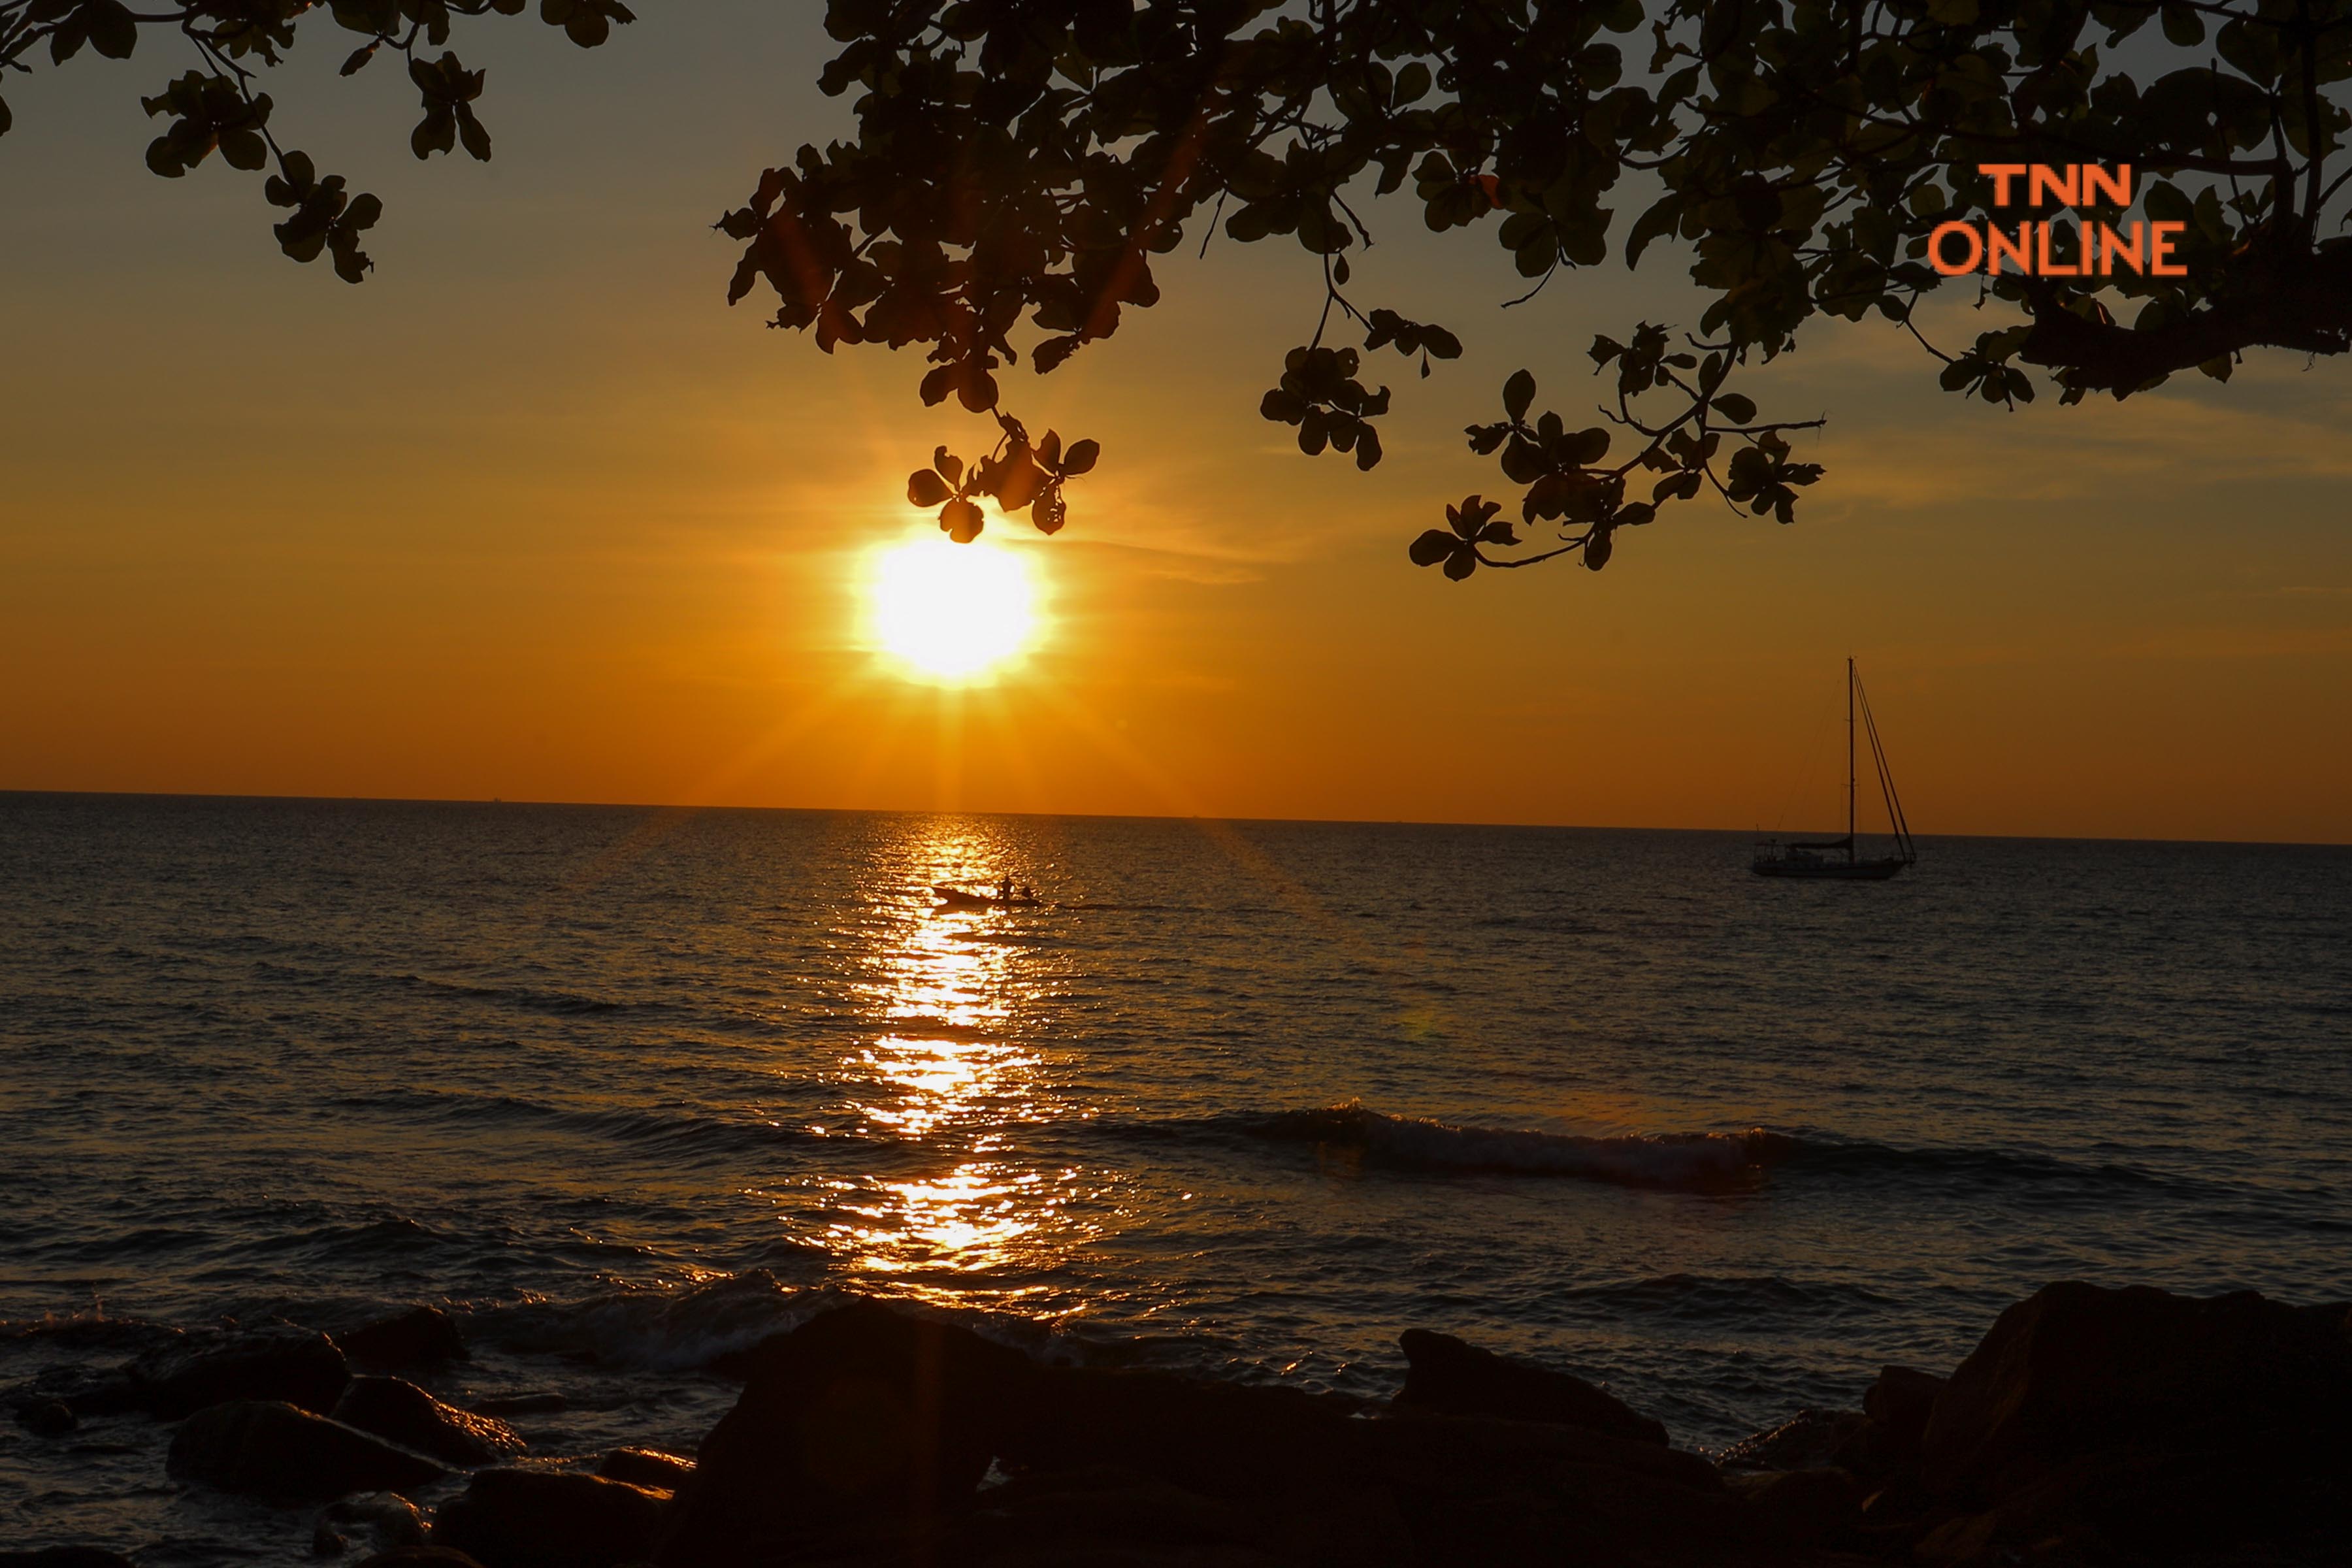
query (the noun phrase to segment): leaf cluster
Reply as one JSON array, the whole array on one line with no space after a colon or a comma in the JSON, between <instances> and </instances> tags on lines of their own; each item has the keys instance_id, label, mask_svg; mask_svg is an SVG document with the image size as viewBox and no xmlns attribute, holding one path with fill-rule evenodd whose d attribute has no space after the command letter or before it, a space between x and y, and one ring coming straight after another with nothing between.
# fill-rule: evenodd
<instances>
[{"instance_id":1,"label":"leaf cluster","mask_svg":"<svg viewBox=\"0 0 2352 1568\"><path fill-rule=\"evenodd\" d=\"M382 203L371 194L349 195L342 175L321 176L307 153L281 146L272 126L273 100L257 87L261 73L281 63L305 22L319 22L366 38L342 60L340 75L352 77L384 51L403 56L424 111L409 140L419 160L462 146L477 161L491 157L491 137L475 110L486 79L446 48L435 59L419 51L446 44L460 19L523 14L530 0L192 0L136 11L121 0L0 0L0 71L64 67L86 47L105 58L131 58L144 37L170 34L192 48L200 64L140 101L149 116L168 121L145 152L148 168L166 178L183 178L217 153L225 164L243 172L271 170L263 190L270 205L292 212L272 228L285 255L305 263L327 255L342 279L359 284L373 266L359 238L382 217ZM540 18L584 48L598 46L635 16L618 0L540 0ZM15 123L5 99L0 99L0 136Z\"/></svg>"},{"instance_id":2,"label":"leaf cluster","mask_svg":"<svg viewBox=\"0 0 2352 1568\"><path fill-rule=\"evenodd\" d=\"M1794 457L1790 437L1822 421L1766 419L1729 379L1769 364L1815 320L1881 321L1916 341L1945 390L2014 410L2050 388L2063 405L2099 392L2125 399L2190 369L2221 380L2252 349L2334 355L2352 347L2352 175L2344 155L2352 126L2352 0L827 0L822 89L851 101L856 134L782 158L716 226L740 247L728 297L772 296L772 324L837 344L922 350L921 399L998 420L987 494L1022 497L1034 522L1061 526L1059 471L1027 485L1004 399L1010 372L1050 373L1159 300L1167 258L1189 242L1288 243L1322 279L1322 309L1260 405L1307 450L1377 465L1391 389L1365 382L1361 357L1392 347L1429 372L1463 350L1454 332L1358 294L1382 201L1414 211L1432 233L1486 233L1534 293L1577 268L1671 258L1703 300L1691 332L1649 324L1595 344L1602 418L1528 416L1512 379L1501 419L1467 433L1520 489L1517 547L1460 532L1474 566L1608 555L1631 510L1702 499L1785 521L1821 468ZM218 153L233 168L268 168L281 247L356 280L369 267L357 238L382 209L280 146L258 78L320 19L357 38L345 75L389 51L404 57L422 107L412 151L489 156L480 76L445 47L461 21L527 9L528 0L189 0L139 11L120 0L0 0L0 75L90 53L125 58L151 34L176 34L198 64L145 103L166 124L148 153L158 173L178 178ZM2183 275L1942 277L1927 248L1939 223L2010 224L2052 215L2000 205L1980 164L2130 165L2146 220L2181 223ZM539 0L540 21L592 47L632 16L617 0ZM1920 308L1939 289L1969 292L1993 320L1967 344L1937 345Z\"/></svg>"},{"instance_id":3,"label":"leaf cluster","mask_svg":"<svg viewBox=\"0 0 2352 1568\"><path fill-rule=\"evenodd\" d=\"M1506 387L1504 418L1467 433L1519 490L1514 539L1431 529L1412 548L1454 574L1575 553L1597 567L1619 531L1700 497L1786 522L1822 468L1795 456L1791 438L1822 420L1766 419L1729 379L1775 359L1816 318L1882 319L1917 341L1945 388L2014 409L2053 383L2065 403L2098 390L2126 397L2190 366L2215 377L2262 344L2330 354L2352 345L2352 240L2344 237L2344 83L2352 80L2352 0L828 0L824 90L853 99L856 134L773 167L719 227L743 246L729 297L772 292L775 325L841 342L924 349L923 399L1000 416L1011 367L1049 372L1158 299L1164 258L1189 239L1296 245L1324 279L1323 311L1259 405L1310 454L1337 450L1374 467L1391 392L1362 378L1360 354L1392 347L1429 365L1461 353L1454 333L1354 297L1383 198L1414 206L1432 233L1486 231L1534 290L1577 268L1672 256L1704 297L1692 333L1645 323L1593 356L1614 388L1591 418L1528 415L1533 378ZM2132 165L2147 218L2185 221L2187 277L1943 279L1927 258L1935 226L2050 216L1996 206L1979 163ZM2009 318L1948 351L1924 331L1921 301L1957 286Z\"/></svg>"},{"instance_id":4,"label":"leaf cluster","mask_svg":"<svg viewBox=\"0 0 2352 1568\"><path fill-rule=\"evenodd\" d=\"M970 464L942 445L935 450L930 467L913 471L907 485L909 504L923 510L940 507L940 527L958 544L977 539L985 525L980 498L992 499L1007 516L1027 510L1036 529L1049 535L1059 531L1067 519L1064 483L1093 469L1100 455L1097 442L1084 438L1064 447L1059 433L1050 430L1033 445L1020 421L1000 415L1000 440L992 451Z\"/></svg>"}]
</instances>

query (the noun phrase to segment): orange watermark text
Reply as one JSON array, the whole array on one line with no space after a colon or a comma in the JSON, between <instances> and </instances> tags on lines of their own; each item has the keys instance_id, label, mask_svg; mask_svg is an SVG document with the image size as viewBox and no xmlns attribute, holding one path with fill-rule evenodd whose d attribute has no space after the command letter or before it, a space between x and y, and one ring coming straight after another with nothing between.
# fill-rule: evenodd
<instances>
[{"instance_id":1,"label":"orange watermark text","mask_svg":"<svg viewBox=\"0 0 2352 1568\"><path fill-rule=\"evenodd\" d=\"M1948 277L1980 271L1998 276L2009 263L2021 274L2056 277L2110 277L2119 265L2136 274L2182 277L2187 270L2172 255L2184 222L2135 219L2118 226L2092 216L2095 207L2128 208L2132 202L2133 171L2126 163L2111 172L2101 165L1977 164L1977 169L1994 184L1994 205L2005 208L2021 200L2031 207L2058 206L2074 211L2070 224L2031 219L2010 228L1989 221L1981 228L1959 219L1941 223L1929 234L1928 255L1935 270Z\"/></svg>"}]
</instances>

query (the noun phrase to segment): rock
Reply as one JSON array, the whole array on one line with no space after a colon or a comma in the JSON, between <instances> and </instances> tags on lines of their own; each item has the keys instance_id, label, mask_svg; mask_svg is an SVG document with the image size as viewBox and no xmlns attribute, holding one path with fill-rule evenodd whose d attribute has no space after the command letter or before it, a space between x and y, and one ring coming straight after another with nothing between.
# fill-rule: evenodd
<instances>
[{"instance_id":1,"label":"rock","mask_svg":"<svg viewBox=\"0 0 2352 1568\"><path fill-rule=\"evenodd\" d=\"M337 1336L337 1342L350 1361L382 1371L399 1371L467 1359L467 1351L453 1321L437 1308L422 1305Z\"/></svg>"},{"instance_id":2,"label":"rock","mask_svg":"<svg viewBox=\"0 0 2352 1568\"><path fill-rule=\"evenodd\" d=\"M682 1490L657 1561L682 1568L763 1562L815 1529L854 1521L927 1520L966 1506L991 1461L1024 1418L1034 1369L1024 1356L953 1326L863 1301L827 1312L756 1348L739 1402L701 1443L695 1476Z\"/></svg>"},{"instance_id":3,"label":"rock","mask_svg":"<svg viewBox=\"0 0 2352 1568\"><path fill-rule=\"evenodd\" d=\"M1120 1468L1105 1466L1018 1478L990 1490L957 1542L973 1556L1011 1563L1040 1562L1130 1562L1146 1552L1202 1552L1219 1563L1275 1562L1255 1554L1256 1522L1240 1510Z\"/></svg>"},{"instance_id":4,"label":"rock","mask_svg":"<svg viewBox=\"0 0 2352 1568\"><path fill-rule=\"evenodd\" d=\"M474 1414L494 1417L561 1412L568 1407L568 1397L559 1393L542 1392L476 1400L471 1408Z\"/></svg>"},{"instance_id":5,"label":"rock","mask_svg":"<svg viewBox=\"0 0 2352 1568\"><path fill-rule=\"evenodd\" d=\"M1472 1346L1457 1337L1416 1329L1406 1331L1399 1340L1410 1364L1407 1379L1393 1403L1417 1410L1460 1415L1482 1415L1578 1426L1664 1446L1668 1440L1664 1424L1636 1412L1601 1388L1570 1373Z\"/></svg>"},{"instance_id":6,"label":"rock","mask_svg":"<svg viewBox=\"0 0 2352 1568\"><path fill-rule=\"evenodd\" d=\"M443 1478L441 1465L353 1428L281 1402L234 1401L208 1406L187 1418L174 1436L166 1459L169 1474L226 1490L286 1500L326 1500L362 1491L410 1489Z\"/></svg>"},{"instance_id":7,"label":"rock","mask_svg":"<svg viewBox=\"0 0 2352 1568\"><path fill-rule=\"evenodd\" d=\"M1922 1563L1944 1568L1974 1568L1999 1563L2001 1554L1995 1554L1994 1539L2000 1521L1996 1516L1987 1513L1952 1517L1937 1525L1914 1549L1914 1554Z\"/></svg>"},{"instance_id":8,"label":"rock","mask_svg":"<svg viewBox=\"0 0 2352 1568\"><path fill-rule=\"evenodd\" d=\"M1917 1458L1935 1405L1948 1380L1906 1367L1887 1365L1864 1394L1864 1410L1881 1431L1885 1450L1898 1460L1906 1461Z\"/></svg>"},{"instance_id":9,"label":"rock","mask_svg":"<svg viewBox=\"0 0 2352 1568\"><path fill-rule=\"evenodd\" d=\"M1780 1426L1741 1440L1722 1453L1717 1463L1726 1471L1756 1470L1785 1471L1836 1466L1861 1438L1870 1421L1862 1412L1803 1409Z\"/></svg>"},{"instance_id":10,"label":"rock","mask_svg":"<svg viewBox=\"0 0 2352 1568\"><path fill-rule=\"evenodd\" d=\"M1538 1485L1540 1477L1558 1471L1615 1472L1720 1500L1727 1495L1718 1468L1700 1455L1584 1428L1484 1417L1423 1416L1409 1419L1349 1423L1349 1433L1390 1475L1414 1474L1435 1480L1454 1476L1460 1485L1476 1489L1482 1473L1495 1483Z\"/></svg>"},{"instance_id":11,"label":"rock","mask_svg":"<svg viewBox=\"0 0 2352 1568\"><path fill-rule=\"evenodd\" d=\"M1009 1436L1003 1452L1007 1468L1041 1471L1070 1471L1110 1465L1218 1500L1259 1508L1285 1495L1302 1495L1339 1484L1363 1463L1355 1428L1374 1425L1351 1421L1347 1405L1300 1390L1195 1379L1162 1372L1047 1367L1034 1373L1031 1418Z\"/></svg>"},{"instance_id":12,"label":"rock","mask_svg":"<svg viewBox=\"0 0 2352 1568\"><path fill-rule=\"evenodd\" d=\"M1427 1414L1395 1419L1354 1419L1349 1404L1293 1389L1198 1380L1160 1373L1047 1367L1037 1372L1030 1422L1009 1440L1002 1463L1016 1477L1010 1486L981 1494L983 1515L999 1510L999 1498L1101 1472L1099 1508L1136 1511L1171 1552L1187 1531L1229 1537L1280 1562L1353 1564L1607 1561L1655 1528L1665 1541L1707 1538L1738 1523L1737 1509L1707 1460L1644 1440L1571 1426ZM1068 1557L1071 1562L1119 1560L1109 1541L1102 1552Z\"/></svg>"},{"instance_id":13,"label":"rock","mask_svg":"<svg viewBox=\"0 0 2352 1568\"><path fill-rule=\"evenodd\" d=\"M1832 1542L1857 1529L1862 1522L1863 1489L1851 1474L1836 1468L1753 1473L1732 1483L1752 1519L1754 1532L1767 1540L1792 1546L1815 1546Z\"/></svg>"},{"instance_id":14,"label":"rock","mask_svg":"<svg viewBox=\"0 0 2352 1568\"><path fill-rule=\"evenodd\" d=\"M2343 1409L2352 1402L2352 1307L2287 1307L2251 1291L2200 1300L2146 1287L2110 1289L2069 1281L2048 1286L2004 1311L1937 1398L1922 1440L1926 1479L1942 1494L1996 1498L2038 1480L2057 1464L2104 1450L2211 1454L2300 1447L2316 1452L2339 1447Z\"/></svg>"},{"instance_id":15,"label":"rock","mask_svg":"<svg viewBox=\"0 0 2352 1568\"><path fill-rule=\"evenodd\" d=\"M675 1491L695 1474L695 1461L662 1451L639 1447L622 1447L606 1452L594 1471L598 1476L654 1490Z\"/></svg>"},{"instance_id":16,"label":"rock","mask_svg":"<svg viewBox=\"0 0 2352 1568\"><path fill-rule=\"evenodd\" d=\"M55 1546L29 1551L0 1551L0 1568L136 1568L130 1558L108 1550L86 1546Z\"/></svg>"},{"instance_id":17,"label":"rock","mask_svg":"<svg viewBox=\"0 0 2352 1568\"><path fill-rule=\"evenodd\" d=\"M423 1547L426 1534L423 1514L415 1504L394 1491L376 1491L346 1497L326 1506L314 1525L313 1554L339 1554L352 1545L357 1537L367 1550L379 1552L404 1547Z\"/></svg>"},{"instance_id":18,"label":"rock","mask_svg":"<svg viewBox=\"0 0 2352 1568\"><path fill-rule=\"evenodd\" d=\"M476 1472L467 1490L439 1509L432 1536L435 1545L466 1552L484 1568L614 1568L642 1561L651 1555L665 1512L663 1497L621 1482L572 1472L501 1467Z\"/></svg>"},{"instance_id":19,"label":"rock","mask_svg":"<svg viewBox=\"0 0 2352 1568\"><path fill-rule=\"evenodd\" d=\"M229 1401L280 1402L321 1415L331 1410L351 1377L341 1352L323 1334L289 1326L242 1331L217 1338L191 1336L186 1341L135 1359L124 1369L143 1406L165 1420L178 1420L209 1405Z\"/></svg>"},{"instance_id":20,"label":"rock","mask_svg":"<svg viewBox=\"0 0 2352 1568\"><path fill-rule=\"evenodd\" d=\"M370 1557L358 1564L356 1568L484 1568L476 1559L461 1552L447 1548L429 1546L405 1547Z\"/></svg>"},{"instance_id":21,"label":"rock","mask_svg":"<svg viewBox=\"0 0 2352 1568\"><path fill-rule=\"evenodd\" d=\"M392 1377L364 1376L352 1379L333 1409L334 1419L463 1469L496 1464L521 1454L527 1446L512 1429L495 1418L464 1411L440 1402L414 1384Z\"/></svg>"},{"instance_id":22,"label":"rock","mask_svg":"<svg viewBox=\"0 0 2352 1568\"><path fill-rule=\"evenodd\" d=\"M79 1424L79 1419L71 1407L61 1400L49 1399L30 1401L17 1407L14 1416L18 1425L36 1436L49 1437L65 1436L76 1430Z\"/></svg>"},{"instance_id":23,"label":"rock","mask_svg":"<svg viewBox=\"0 0 2352 1568\"><path fill-rule=\"evenodd\" d=\"M21 1423L26 1412L39 1406L61 1404L78 1421L143 1410L143 1393L121 1368L98 1368L78 1363L47 1367L27 1381L11 1388L5 1399Z\"/></svg>"},{"instance_id":24,"label":"rock","mask_svg":"<svg viewBox=\"0 0 2352 1568\"><path fill-rule=\"evenodd\" d=\"M1748 1518L1711 1465L1699 1456L1579 1427L1481 1417L1424 1416L1349 1424L1374 1461L1367 1479L1378 1485L1405 1524L1401 1535L1418 1549L1414 1561L1433 1565L1599 1564L1724 1564L1751 1561L1744 1550Z\"/></svg>"}]
</instances>

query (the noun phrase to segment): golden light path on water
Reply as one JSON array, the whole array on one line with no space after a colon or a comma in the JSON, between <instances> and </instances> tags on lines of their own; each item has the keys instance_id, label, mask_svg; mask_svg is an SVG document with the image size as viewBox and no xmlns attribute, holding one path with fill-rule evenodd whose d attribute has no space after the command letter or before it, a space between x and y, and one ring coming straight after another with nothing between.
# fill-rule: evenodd
<instances>
[{"instance_id":1,"label":"golden light path on water","mask_svg":"<svg viewBox=\"0 0 2352 1568\"><path fill-rule=\"evenodd\" d=\"M835 1270L866 1286L940 1302L1027 1313L1037 1310L1054 1268L1098 1234L1104 1213L1090 1202L1083 1173L1065 1166L1044 1168L1012 1147L1013 1129L1087 1114L1047 1083L1045 1060L1024 1035L1044 991L1043 933L1036 912L938 909L930 890L934 881L994 882L1003 850L984 835L945 823L911 823L872 890L856 991L862 1037L841 1064L852 1117L877 1140L918 1152L919 1173L827 1179L825 1246Z\"/></svg>"}]
</instances>

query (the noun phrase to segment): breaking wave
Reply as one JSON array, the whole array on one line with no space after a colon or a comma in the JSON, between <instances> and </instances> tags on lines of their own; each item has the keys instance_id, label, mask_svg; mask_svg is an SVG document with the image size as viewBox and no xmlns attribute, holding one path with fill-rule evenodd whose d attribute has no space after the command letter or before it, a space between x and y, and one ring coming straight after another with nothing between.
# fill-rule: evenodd
<instances>
[{"instance_id":1,"label":"breaking wave","mask_svg":"<svg viewBox=\"0 0 2352 1568\"><path fill-rule=\"evenodd\" d=\"M1716 1194L1752 1192L1780 1175L1916 1183L1949 1190L2023 1190L2031 1200L2060 1204L2096 1200L2131 1190L2180 1184L2126 1163L2067 1160L2032 1151L1930 1146L1912 1147L1764 1129L1593 1136L1465 1125L1386 1113L1354 1101L1325 1107L1171 1122L1112 1124L1100 1131L1157 1140L1240 1142L1314 1147L1324 1159L1337 1155L1369 1169L1433 1175L1486 1174L1586 1181L1622 1187Z\"/></svg>"},{"instance_id":2,"label":"breaking wave","mask_svg":"<svg viewBox=\"0 0 2352 1568\"><path fill-rule=\"evenodd\" d=\"M1269 1116L1244 1128L1253 1137L1276 1142L1306 1143L1353 1152L1369 1164L1417 1172L1522 1174L1585 1180L1631 1187L1710 1193L1747 1191L1759 1184L1767 1169L1787 1158L1791 1141L1762 1130L1742 1133L1644 1134L1601 1137L1459 1126L1432 1120L1391 1116L1353 1103Z\"/></svg>"}]
</instances>

